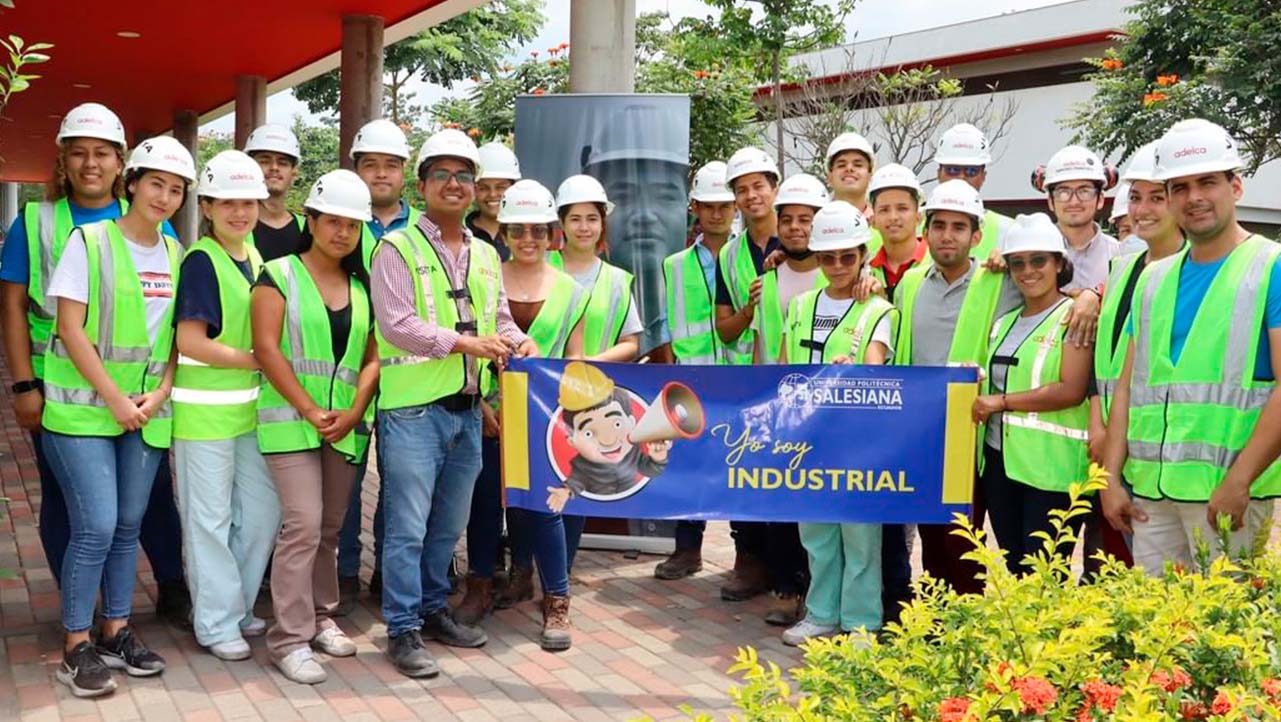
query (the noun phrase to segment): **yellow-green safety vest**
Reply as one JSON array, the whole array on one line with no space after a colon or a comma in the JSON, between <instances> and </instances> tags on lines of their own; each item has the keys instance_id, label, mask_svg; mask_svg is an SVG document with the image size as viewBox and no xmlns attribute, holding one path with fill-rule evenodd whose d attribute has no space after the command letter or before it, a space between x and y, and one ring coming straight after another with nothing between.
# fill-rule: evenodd
<instances>
[{"instance_id":1,"label":"yellow-green safety vest","mask_svg":"<svg viewBox=\"0 0 1281 722\"><path fill-rule=\"evenodd\" d=\"M709 287L696 247L692 246L666 257L663 262L663 269L666 293L666 308L672 351L679 365L725 365L728 361L724 347L715 331L715 289Z\"/></svg>"},{"instance_id":2,"label":"yellow-green safety vest","mask_svg":"<svg viewBox=\"0 0 1281 722\"><path fill-rule=\"evenodd\" d=\"M320 290L300 257L292 254L266 263L264 269L285 298L285 313L282 319L280 349L301 386L319 407L326 410L345 411L352 409L357 393L357 383L371 331L369 297L364 285L354 277L348 276L351 323L347 343L341 358L334 359L329 313ZM256 407L258 444L261 453L283 453L321 448L322 440L318 430L263 376ZM372 403L359 424L332 447L354 464L364 459L368 446L373 412Z\"/></svg>"},{"instance_id":3,"label":"yellow-green safety vest","mask_svg":"<svg viewBox=\"0 0 1281 722\"><path fill-rule=\"evenodd\" d=\"M174 438L193 441L231 439L254 431L256 420L255 408L259 392L260 372L248 369L216 367L179 353L172 397L174 405ZM247 354L252 351L252 333L250 319L250 301L251 283L219 242L206 236L194 243L187 252L188 258L199 253L206 254L210 259L218 286L221 320L219 333L211 340ZM256 278L263 264L260 254L254 247L245 245L253 277Z\"/></svg>"},{"instance_id":4,"label":"yellow-green safety vest","mask_svg":"<svg viewBox=\"0 0 1281 722\"><path fill-rule=\"evenodd\" d=\"M1122 373L1130 337L1126 327L1129 316L1119 317L1119 309L1124 291L1133 274L1143 272L1142 264L1147 255L1145 251L1124 255L1113 259L1100 311L1094 355L1094 369L1102 419L1106 426L1110 416L1110 409L1118 381ZM1115 344L1111 341L1119 324L1120 333Z\"/></svg>"},{"instance_id":5,"label":"yellow-green safety vest","mask_svg":"<svg viewBox=\"0 0 1281 722\"><path fill-rule=\"evenodd\" d=\"M602 260L599 272L592 287L584 316L584 356L590 356L600 354L618 343L631 303L632 274ZM564 270L564 261L559 251L550 251L547 258L548 262L558 270Z\"/></svg>"},{"instance_id":6,"label":"yellow-green safety vest","mask_svg":"<svg viewBox=\"0 0 1281 722\"><path fill-rule=\"evenodd\" d=\"M1086 481L1089 466L1088 447L1089 403L1085 400L1067 409L1036 412L1004 411L1001 416L1001 452L1007 477L1031 487L1052 492L1067 492L1071 484ZM1064 339L1067 329L1062 323L1071 308L1071 300L1064 298L1019 345L1014 354L1016 363L1007 367L1005 394L1013 394L1037 389L1060 381ZM1023 310L1021 306L1000 318L993 327L985 367L989 372L981 384L981 394L989 393L993 357ZM982 424L977 435L979 473L984 467L982 450L986 434L986 424Z\"/></svg>"},{"instance_id":7,"label":"yellow-green safety vest","mask_svg":"<svg viewBox=\"0 0 1281 722\"><path fill-rule=\"evenodd\" d=\"M361 237L360 246L363 265L367 273L371 271L373 254L379 240L374 237L369 221L361 224ZM416 226L421 215L418 210L411 206L408 209L408 216L405 228Z\"/></svg>"},{"instance_id":8,"label":"yellow-green safety vest","mask_svg":"<svg viewBox=\"0 0 1281 722\"><path fill-rule=\"evenodd\" d=\"M114 220L107 220L81 226L86 246L89 287L84 330L97 352L109 377L124 395L150 393L161 385L173 347L172 301L153 345L148 335L143 289L125 240ZM63 342L55 334L45 359L45 403L41 425L51 432L76 436L118 436L125 433L105 401L74 364ZM171 438L173 410L168 400L142 428L142 439L153 448L169 448ZM175 287L178 280L181 247L176 240L162 234Z\"/></svg>"},{"instance_id":9,"label":"yellow-green safety vest","mask_svg":"<svg viewBox=\"0 0 1281 722\"><path fill-rule=\"evenodd\" d=\"M828 363L841 356L850 356L855 364L863 364L877 324L888 316L891 323L891 340L898 331L898 311L886 300L878 296L872 296L866 301L853 303L824 342L816 342L813 337L817 305L822 289L815 289L804 293L791 300L787 316L785 338L788 364L810 364L812 350L821 349L823 362Z\"/></svg>"},{"instance_id":10,"label":"yellow-green safety vest","mask_svg":"<svg viewBox=\"0 0 1281 722\"><path fill-rule=\"evenodd\" d=\"M784 328L787 321L788 308L783 307L778 290L778 268L774 268L762 275L761 298L751 324L760 339L761 356L760 364L778 364L783 344ZM811 290L819 290L829 286L828 279L821 271L816 271L814 283Z\"/></svg>"},{"instance_id":11,"label":"yellow-green safety vest","mask_svg":"<svg viewBox=\"0 0 1281 722\"><path fill-rule=\"evenodd\" d=\"M573 330L583 318L588 306L589 294L578 285L570 275L560 271L555 271L555 279L547 296L526 333L538 346L540 358L563 358L568 340ZM482 382L481 387L487 398L498 392L498 378L486 364L481 370Z\"/></svg>"},{"instance_id":12,"label":"yellow-green safety vest","mask_svg":"<svg viewBox=\"0 0 1281 722\"><path fill-rule=\"evenodd\" d=\"M1006 277L1004 273L993 273L980 266L975 268L958 313L957 322L949 348L948 363L978 365L986 362L989 336ZM901 322L895 352L895 364L900 365L912 365L913 315L917 295L933 262L919 264L905 273L895 291L895 303L900 312Z\"/></svg>"},{"instance_id":13,"label":"yellow-green safety vest","mask_svg":"<svg viewBox=\"0 0 1281 722\"><path fill-rule=\"evenodd\" d=\"M758 276L748 245L752 243L747 230L743 230L738 237L732 239L721 248L718 259L718 271L729 292L732 306L735 312L745 307L750 299L750 287ZM756 336L755 324L749 324L735 341L725 344L727 358L731 365L751 365Z\"/></svg>"},{"instance_id":14,"label":"yellow-green safety vest","mask_svg":"<svg viewBox=\"0 0 1281 722\"><path fill-rule=\"evenodd\" d=\"M1188 249L1150 264L1137 283L1132 318L1135 348L1129 400L1128 459L1124 472L1137 497L1207 503L1252 435L1276 382L1255 380L1257 346L1264 324L1270 274L1281 247L1255 234L1231 251L1211 283L1193 321L1183 351L1176 365L1169 352L1181 269ZM1250 485L1250 496L1259 499L1281 496L1281 462L1274 462Z\"/></svg>"},{"instance_id":15,"label":"yellow-green safety vest","mask_svg":"<svg viewBox=\"0 0 1281 722\"><path fill-rule=\"evenodd\" d=\"M461 323L457 303L467 303L473 308L477 336L490 336L496 334L500 284L500 264L497 252L491 245L477 239L469 241L468 267L466 271L466 287L455 292L444 265L434 247L416 225L389 233L380 240L379 247L385 244L402 257L413 278L416 310L420 317L442 328L464 331L471 327ZM386 410L424 405L463 391L466 385L466 363L478 363L460 353L450 353L439 359L417 356L395 346L383 336L379 327L374 324L381 366L377 409ZM432 299L430 310L427 301L428 292Z\"/></svg>"}]
</instances>

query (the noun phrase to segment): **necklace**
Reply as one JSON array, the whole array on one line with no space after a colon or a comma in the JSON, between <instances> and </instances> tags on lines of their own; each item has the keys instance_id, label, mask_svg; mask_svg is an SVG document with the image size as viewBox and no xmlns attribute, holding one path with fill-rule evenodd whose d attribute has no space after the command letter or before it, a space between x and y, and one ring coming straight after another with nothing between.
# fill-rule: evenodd
<instances>
[{"instance_id":1,"label":"necklace","mask_svg":"<svg viewBox=\"0 0 1281 722\"><path fill-rule=\"evenodd\" d=\"M511 283L508 292L509 296L520 302L528 302L541 290L543 277L543 272L541 268L535 272L531 290L528 284L522 283Z\"/></svg>"}]
</instances>

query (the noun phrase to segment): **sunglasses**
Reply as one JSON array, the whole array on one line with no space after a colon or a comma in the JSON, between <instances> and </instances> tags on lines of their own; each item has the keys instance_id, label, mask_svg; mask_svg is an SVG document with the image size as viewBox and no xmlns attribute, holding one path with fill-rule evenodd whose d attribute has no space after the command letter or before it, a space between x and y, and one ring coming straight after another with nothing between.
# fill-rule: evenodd
<instances>
[{"instance_id":1,"label":"sunglasses","mask_svg":"<svg viewBox=\"0 0 1281 722\"><path fill-rule=\"evenodd\" d=\"M469 171L459 171L453 172L443 169L436 169L427 172L426 177L429 180L447 184L451 179L455 180L461 185L472 185L475 181L475 174Z\"/></svg>"},{"instance_id":2,"label":"sunglasses","mask_svg":"<svg viewBox=\"0 0 1281 722\"><path fill-rule=\"evenodd\" d=\"M944 165L942 168L943 173L950 177L959 177L963 175L968 178L975 178L984 170L984 166L966 166Z\"/></svg>"},{"instance_id":3,"label":"sunglasses","mask_svg":"<svg viewBox=\"0 0 1281 722\"><path fill-rule=\"evenodd\" d=\"M846 267L853 266L858 262L859 256L858 252L846 252L841 254L831 253L820 253L816 254L819 265L825 267L834 267L838 265Z\"/></svg>"},{"instance_id":4,"label":"sunglasses","mask_svg":"<svg viewBox=\"0 0 1281 722\"><path fill-rule=\"evenodd\" d=\"M506 235L513 240L520 240L524 238L527 233L535 240L541 241L546 239L551 235L547 226L534 226L530 227L518 225L514 225L507 228Z\"/></svg>"},{"instance_id":5,"label":"sunglasses","mask_svg":"<svg viewBox=\"0 0 1281 722\"><path fill-rule=\"evenodd\" d=\"M1090 201L1096 199L1099 194L1099 188L1095 186L1083 186L1075 188L1057 187L1053 189L1051 193L1055 200L1062 202L1070 201L1074 197L1080 201Z\"/></svg>"},{"instance_id":6,"label":"sunglasses","mask_svg":"<svg viewBox=\"0 0 1281 722\"><path fill-rule=\"evenodd\" d=\"M1047 254L1036 254L1026 259L1022 257L1015 257L1007 259L1007 266L1011 272L1017 273L1022 271L1029 266L1035 270L1042 270L1051 262L1051 256Z\"/></svg>"}]
</instances>

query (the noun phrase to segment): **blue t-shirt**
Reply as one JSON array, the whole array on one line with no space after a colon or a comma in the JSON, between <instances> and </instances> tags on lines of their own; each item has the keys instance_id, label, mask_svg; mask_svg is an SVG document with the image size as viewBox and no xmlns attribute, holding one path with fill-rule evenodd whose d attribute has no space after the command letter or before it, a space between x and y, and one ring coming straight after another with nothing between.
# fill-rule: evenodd
<instances>
[{"instance_id":1,"label":"blue t-shirt","mask_svg":"<svg viewBox=\"0 0 1281 722\"><path fill-rule=\"evenodd\" d=\"M5 237L3 249L0 253L0 280L24 285L29 283L29 250L24 219L25 215L21 211L10 227ZM121 215L119 202L113 202L102 208L84 208L69 202L73 225L78 226L104 220L117 218ZM177 235L168 220L162 225L164 233L176 239Z\"/></svg>"},{"instance_id":2,"label":"blue t-shirt","mask_svg":"<svg viewBox=\"0 0 1281 722\"><path fill-rule=\"evenodd\" d=\"M207 338L214 338L220 334L222 319L220 295L216 273L209 255L202 252L188 255L182 263L176 297L174 325L181 321L193 320L204 321L207 325ZM234 261L248 282L253 282L251 261Z\"/></svg>"}]
</instances>

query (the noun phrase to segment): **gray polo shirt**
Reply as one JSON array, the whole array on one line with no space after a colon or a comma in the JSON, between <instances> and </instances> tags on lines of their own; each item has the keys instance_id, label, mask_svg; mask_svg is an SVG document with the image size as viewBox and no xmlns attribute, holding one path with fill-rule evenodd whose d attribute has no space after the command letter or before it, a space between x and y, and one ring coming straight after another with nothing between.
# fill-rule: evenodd
<instances>
[{"instance_id":1,"label":"gray polo shirt","mask_svg":"<svg viewBox=\"0 0 1281 722\"><path fill-rule=\"evenodd\" d=\"M947 364L950 349L963 299L978 265L976 261L971 261L969 269L963 277L949 284L936 265L930 264L916 297L912 320L912 365L943 366ZM1022 304L1022 296L1012 282L1002 284L1001 294L997 304L996 319Z\"/></svg>"},{"instance_id":2,"label":"gray polo shirt","mask_svg":"<svg viewBox=\"0 0 1281 722\"><path fill-rule=\"evenodd\" d=\"M1067 256L1075 268L1072 281L1061 290L1067 291L1082 289L1092 289L1100 293L1108 278L1110 261L1120 253L1121 245L1115 238L1102 232L1101 228L1096 224L1096 233L1084 247L1077 249L1067 243Z\"/></svg>"}]
</instances>

